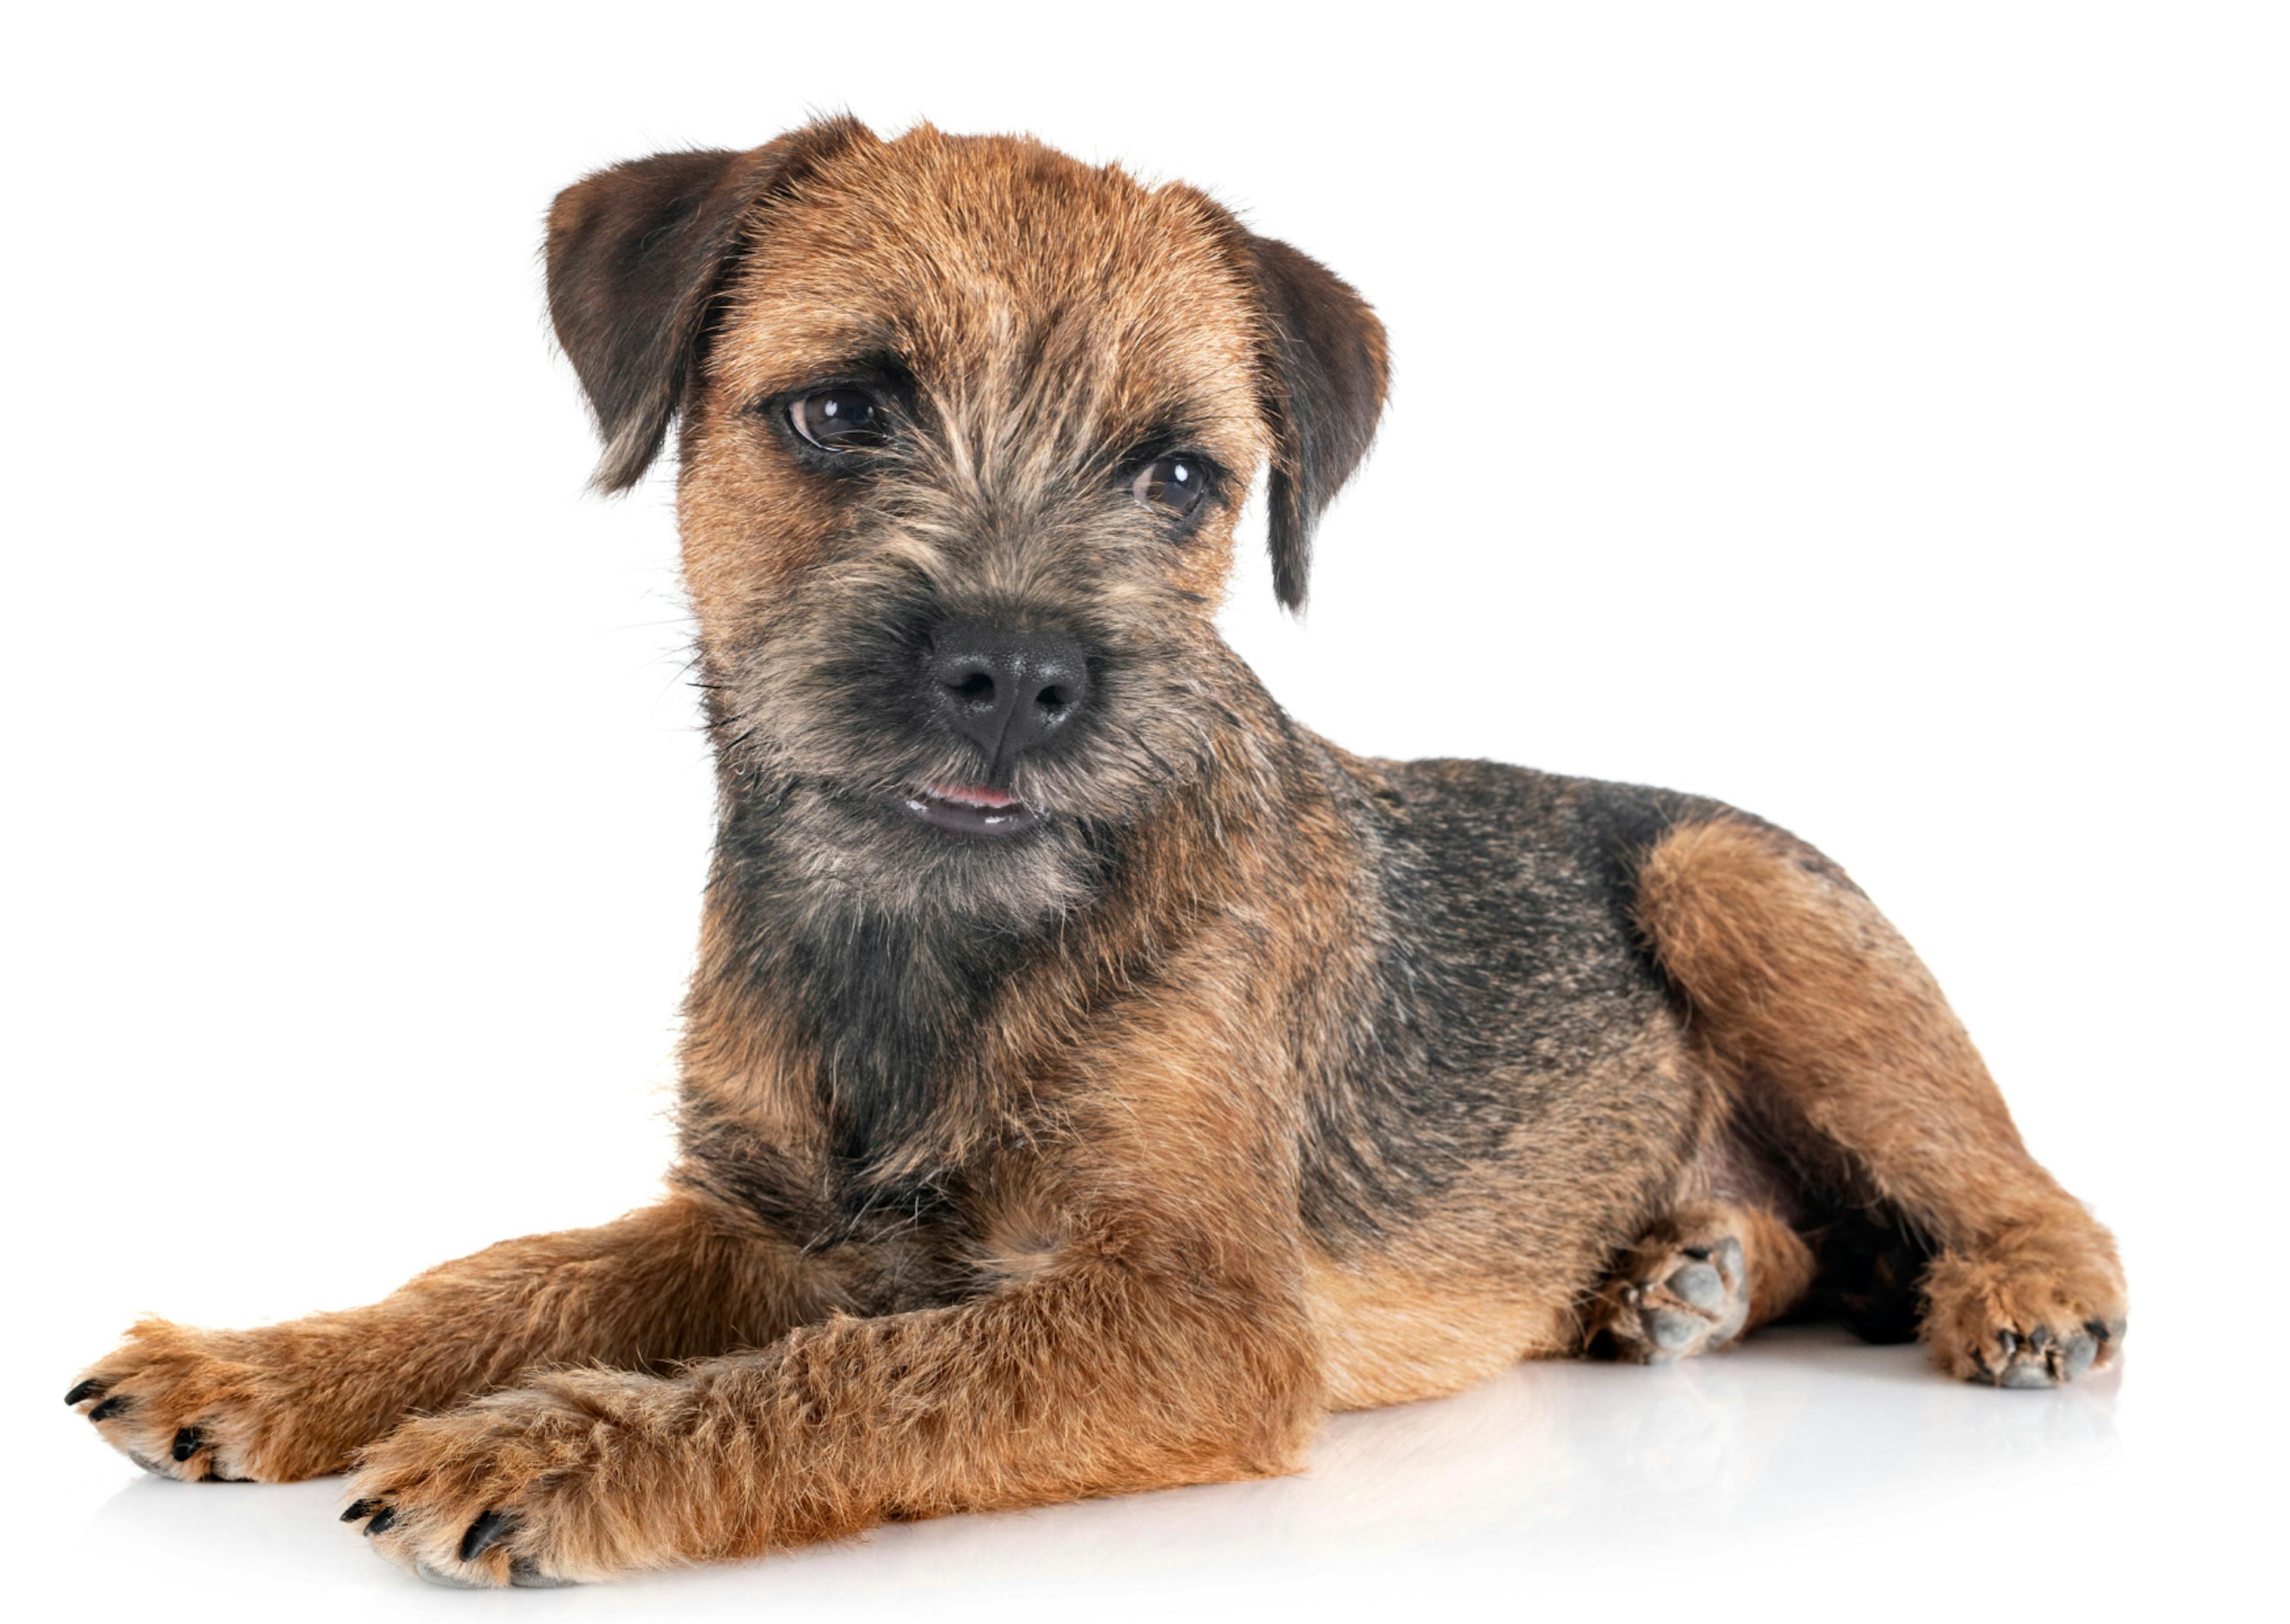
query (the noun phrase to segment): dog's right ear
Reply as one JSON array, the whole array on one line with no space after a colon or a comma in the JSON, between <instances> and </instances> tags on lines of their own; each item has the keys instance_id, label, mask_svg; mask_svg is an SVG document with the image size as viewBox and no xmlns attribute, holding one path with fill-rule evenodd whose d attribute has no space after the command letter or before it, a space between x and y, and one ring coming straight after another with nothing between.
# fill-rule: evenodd
<instances>
[{"instance_id":1,"label":"dog's right ear","mask_svg":"<svg viewBox=\"0 0 2290 1624\"><path fill-rule=\"evenodd\" d=\"M710 310L754 209L853 142L875 139L856 119L839 117L814 123L749 151L705 150L661 154L600 170L559 193L548 212L546 251L548 298L554 328L587 396L605 447L593 482L605 492L621 492L638 481L657 455L700 353Z\"/></svg>"}]
</instances>

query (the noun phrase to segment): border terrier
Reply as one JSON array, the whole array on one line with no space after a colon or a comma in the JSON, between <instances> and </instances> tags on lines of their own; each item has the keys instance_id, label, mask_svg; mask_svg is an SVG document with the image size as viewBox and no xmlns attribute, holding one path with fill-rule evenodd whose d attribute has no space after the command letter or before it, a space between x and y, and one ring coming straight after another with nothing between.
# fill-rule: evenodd
<instances>
[{"instance_id":1,"label":"border terrier","mask_svg":"<svg viewBox=\"0 0 2290 1624\"><path fill-rule=\"evenodd\" d=\"M833 117L749 150L667 153L596 172L556 197L547 225L548 304L605 442L598 485L630 487L677 427L678 519L720 814L681 1050L678 1154L659 1203L598 1228L514 1240L428 1271L378 1305L238 1332L145 1320L68 1390L101 1436L155 1473L195 1482L351 1473L344 1516L390 1561L452 1585L544 1585L772 1551L904 1519L1289 1472L1329 1412L1450 1394L1523 1357L1599 1353L1653 1364L1718 1351L1791 1311L1828 1311L1874 1340L1920 1337L1947 1374L2002 1388L2049 1387L2112 1362L2125 1331L2124 1284L2111 1236L2030 1156L1974 1046L1916 956L1839 867L1778 828L1709 799L1471 761L1364 760L1287 717L1215 629L1244 497L1261 476L1277 593L1301 604L1315 523L1367 451L1386 390L1385 332L1351 286L1185 184L1147 185L1023 139L876 134Z\"/></svg>"}]
</instances>

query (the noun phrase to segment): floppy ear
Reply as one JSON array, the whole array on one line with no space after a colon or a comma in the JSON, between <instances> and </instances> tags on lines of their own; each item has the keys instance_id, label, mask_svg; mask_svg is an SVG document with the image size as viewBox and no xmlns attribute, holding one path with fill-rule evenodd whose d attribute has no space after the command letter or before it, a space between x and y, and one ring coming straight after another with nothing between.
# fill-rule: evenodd
<instances>
[{"instance_id":1,"label":"floppy ear","mask_svg":"<svg viewBox=\"0 0 2290 1624\"><path fill-rule=\"evenodd\" d=\"M656 456L701 349L709 314L753 208L766 197L789 189L815 165L855 140L873 139L864 125L845 116L811 124L749 151L705 150L661 154L597 172L559 193L549 210L546 246L548 298L555 331L581 381L605 445L594 483L607 492L623 491L637 482Z\"/></svg>"},{"instance_id":2,"label":"floppy ear","mask_svg":"<svg viewBox=\"0 0 2290 1624\"><path fill-rule=\"evenodd\" d=\"M1268 486L1269 540L1277 596L1286 609L1299 610L1305 600L1312 534L1317 520L1369 448L1381 412L1389 375L1385 329L1358 293L1324 266L1284 243L1244 233L1242 242L1261 308L1263 396L1274 438Z\"/></svg>"}]
</instances>

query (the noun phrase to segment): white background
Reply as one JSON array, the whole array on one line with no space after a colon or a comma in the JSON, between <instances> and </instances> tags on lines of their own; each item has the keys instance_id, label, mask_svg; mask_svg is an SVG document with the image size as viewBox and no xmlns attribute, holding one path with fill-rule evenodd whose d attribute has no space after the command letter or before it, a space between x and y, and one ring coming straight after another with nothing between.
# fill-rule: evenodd
<instances>
[{"instance_id":1,"label":"white background","mask_svg":"<svg viewBox=\"0 0 2290 1624\"><path fill-rule=\"evenodd\" d=\"M24 1617L588 1616L1288 1612L1413 1616L2149 1616L2232 1585L2279 1514L2282 790L2280 549L2290 537L2290 55L2273 7L1579 6L1469 21L1439 8L1039 11L845 5L72 10L12 22L6 120L4 1024L11 1288L0 1524ZM709 834L709 787L685 659L666 476L615 504L582 494L594 445L543 319L536 244L551 193L593 166L677 144L748 145L838 106L880 129L1029 130L1080 155L1200 183L1356 281L1389 323L1398 372L1379 450L1325 527L1309 619L1281 620L1253 552L1227 616L1231 636L1300 717L1357 749L1482 755L1715 793L1792 826L1842 859L1925 951L1983 1044L2037 1151L2124 1236L2136 1310L2123 1375L2052 1396L1953 1388L1901 1351L1797 1332L1678 1371L1529 1367L1463 1398L1338 1421L1303 1478L913 1527L763 1565L560 1594L459 1596L403 1580L331 1522L338 1487L196 1489L142 1479L56 1399L138 1311L222 1325L355 1302L500 1236L601 1220L646 1199L666 1159L669 1060Z\"/></svg>"}]
</instances>

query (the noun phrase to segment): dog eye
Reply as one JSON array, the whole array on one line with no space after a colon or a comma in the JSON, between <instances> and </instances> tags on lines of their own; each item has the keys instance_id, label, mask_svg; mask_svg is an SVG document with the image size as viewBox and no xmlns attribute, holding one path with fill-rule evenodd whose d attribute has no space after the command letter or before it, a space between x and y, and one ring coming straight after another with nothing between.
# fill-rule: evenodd
<instances>
[{"instance_id":1,"label":"dog eye","mask_svg":"<svg viewBox=\"0 0 2290 1624\"><path fill-rule=\"evenodd\" d=\"M1178 454L1161 457L1139 471L1130 489L1135 500L1147 508L1172 518L1182 518L1194 511L1208 486L1206 466L1197 457Z\"/></svg>"},{"instance_id":2,"label":"dog eye","mask_svg":"<svg viewBox=\"0 0 2290 1624\"><path fill-rule=\"evenodd\" d=\"M864 390L850 387L814 391L793 402L789 409L791 424L799 436L813 445L830 452L845 452L878 447L887 440L886 416L875 396Z\"/></svg>"}]
</instances>

